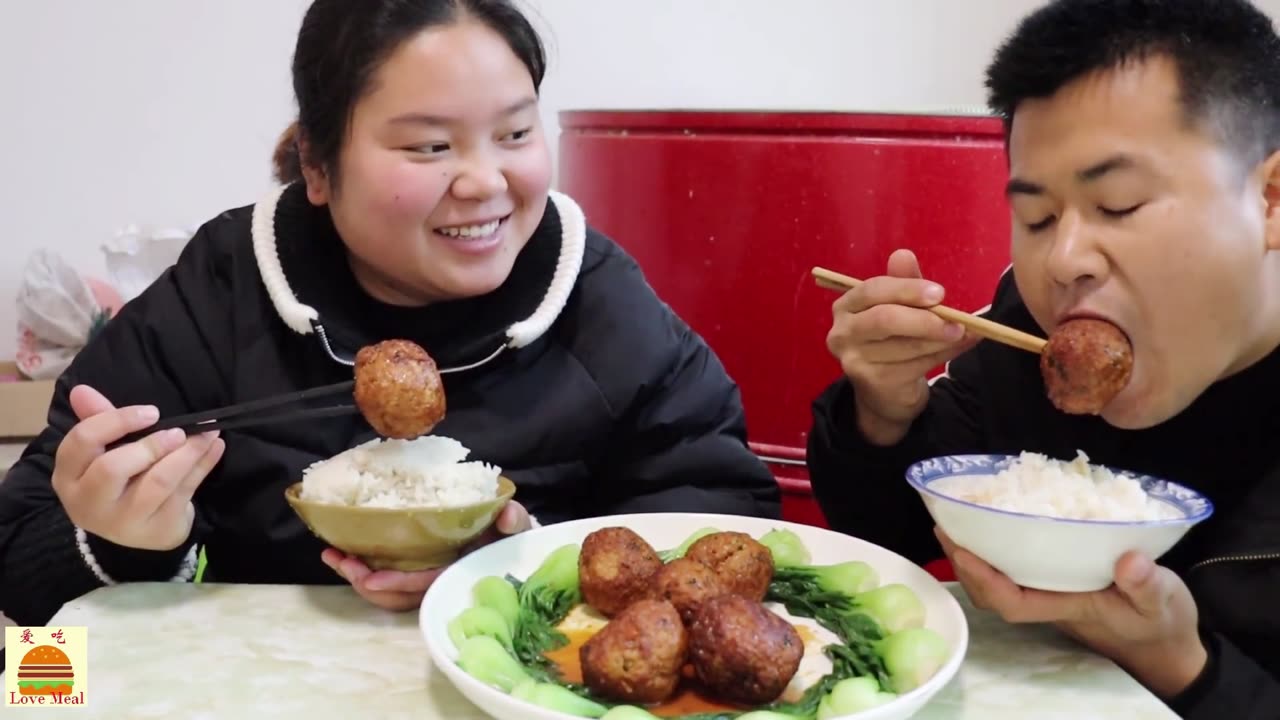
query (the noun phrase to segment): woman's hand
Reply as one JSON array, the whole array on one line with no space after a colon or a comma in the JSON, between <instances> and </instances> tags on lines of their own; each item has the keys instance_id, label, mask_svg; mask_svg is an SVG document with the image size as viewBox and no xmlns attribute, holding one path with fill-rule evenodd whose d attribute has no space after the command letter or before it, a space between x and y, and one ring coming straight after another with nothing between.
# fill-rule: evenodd
<instances>
[{"instance_id":1,"label":"woman's hand","mask_svg":"<svg viewBox=\"0 0 1280 720\"><path fill-rule=\"evenodd\" d=\"M138 441L109 450L110 446L130 433L150 427L160 418L156 407L117 407L92 387L81 385L72 388L68 401L79 420L57 447L51 485L71 521L87 532L125 547L149 550L169 550L184 544L191 534L195 513L192 496L222 458L226 443L214 432L189 437L179 429L155 432Z\"/></svg>"},{"instance_id":2,"label":"woman's hand","mask_svg":"<svg viewBox=\"0 0 1280 720\"><path fill-rule=\"evenodd\" d=\"M445 568L414 572L404 572L388 570L372 570L354 556L349 556L333 548L328 548L322 552L322 561L349 582L357 593L376 606L393 611L408 611L419 607L428 588ZM520 503L512 501L505 506L491 529L466 548L464 554L504 537L531 529L532 519Z\"/></svg>"}]
</instances>

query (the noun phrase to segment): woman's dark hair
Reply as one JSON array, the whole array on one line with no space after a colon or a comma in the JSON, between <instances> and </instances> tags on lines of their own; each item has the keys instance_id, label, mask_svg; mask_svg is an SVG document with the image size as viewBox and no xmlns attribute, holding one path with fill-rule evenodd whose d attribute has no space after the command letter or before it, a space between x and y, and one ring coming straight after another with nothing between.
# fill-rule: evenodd
<instances>
[{"instance_id":1,"label":"woman's dark hair","mask_svg":"<svg viewBox=\"0 0 1280 720\"><path fill-rule=\"evenodd\" d=\"M337 173L337 161L357 101L370 89L371 79L379 66L405 42L426 29L469 19L482 23L502 36L530 73L535 89L539 89L546 71L545 50L535 28L511 0L314 0L304 17L297 40L292 67L293 86L298 107L298 119L280 136L273 159L276 178L284 183L300 180L303 165L323 168L333 179ZM306 157L298 155L301 141L305 139Z\"/></svg>"}]
</instances>

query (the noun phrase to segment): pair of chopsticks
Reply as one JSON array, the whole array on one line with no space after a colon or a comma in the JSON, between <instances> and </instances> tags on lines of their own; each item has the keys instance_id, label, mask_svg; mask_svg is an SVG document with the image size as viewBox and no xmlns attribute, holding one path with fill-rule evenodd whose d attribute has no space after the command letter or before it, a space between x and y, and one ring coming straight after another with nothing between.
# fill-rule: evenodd
<instances>
[{"instance_id":1,"label":"pair of chopsticks","mask_svg":"<svg viewBox=\"0 0 1280 720\"><path fill-rule=\"evenodd\" d=\"M978 336L1037 354L1041 354L1048 341L1044 339L989 320L942 305L931 307L930 311L947 321L962 325ZM818 286L843 293L855 288L864 281L820 267L814 267L811 272Z\"/></svg>"},{"instance_id":2,"label":"pair of chopsticks","mask_svg":"<svg viewBox=\"0 0 1280 720\"><path fill-rule=\"evenodd\" d=\"M163 418L152 426L125 436L111 446L115 447L133 442L159 431L174 429L181 429L189 435L236 429L268 424L287 423L352 414L359 412L354 403L315 408L296 409L273 413L264 412L287 404L345 393L349 398L353 392L354 380L342 382L211 410Z\"/></svg>"}]
</instances>

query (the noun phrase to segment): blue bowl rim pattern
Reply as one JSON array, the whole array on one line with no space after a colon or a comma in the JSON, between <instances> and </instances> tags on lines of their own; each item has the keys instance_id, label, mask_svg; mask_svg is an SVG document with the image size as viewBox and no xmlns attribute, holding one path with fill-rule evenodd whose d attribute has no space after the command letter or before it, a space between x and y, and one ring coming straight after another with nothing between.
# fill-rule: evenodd
<instances>
[{"instance_id":1,"label":"blue bowl rim pattern","mask_svg":"<svg viewBox=\"0 0 1280 720\"><path fill-rule=\"evenodd\" d=\"M996 473L1020 456L1004 454L957 454L933 457L910 464L905 474L907 482L915 489L941 500L970 507L991 513L1051 522L1092 526L1129 526L1150 527L1194 525L1210 517L1215 509L1211 500L1198 491L1177 483L1153 476L1124 470L1092 462L1092 466L1106 469L1116 475L1137 480L1148 494L1187 513L1184 517L1158 520L1144 520L1130 521L1063 518L1005 510L959 499L929 488L931 482L947 477ZM1152 485L1156 485L1165 492L1152 493Z\"/></svg>"}]
</instances>

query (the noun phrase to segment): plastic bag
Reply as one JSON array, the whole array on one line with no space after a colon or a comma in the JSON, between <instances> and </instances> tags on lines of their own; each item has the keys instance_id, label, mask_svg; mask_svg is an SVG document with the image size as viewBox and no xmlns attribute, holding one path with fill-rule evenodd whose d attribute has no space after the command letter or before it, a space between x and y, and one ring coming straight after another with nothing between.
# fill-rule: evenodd
<instances>
[{"instance_id":1,"label":"plastic bag","mask_svg":"<svg viewBox=\"0 0 1280 720\"><path fill-rule=\"evenodd\" d=\"M183 229L171 228L152 229L131 225L116 234L115 238L102 246L108 273L113 285L125 301L132 300L150 285L168 268L174 264L193 233Z\"/></svg>"},{"instance_id":2,"label":"plastic bag","mask_svg":"<svg viewBox=\"0 0 1280 720\"><path fill-rule=\"evenodd\" d=\"M17 297L17 309L19 332L18 352L15 361L21 373L32 380L53 379L60 375L70 363L76 354L109 319L119 305L111 299L109 289L99 284L96 294L94 284L84 278L55 252L46 249L35 252L24 267Z\"/></svg>"}]
</instances>

